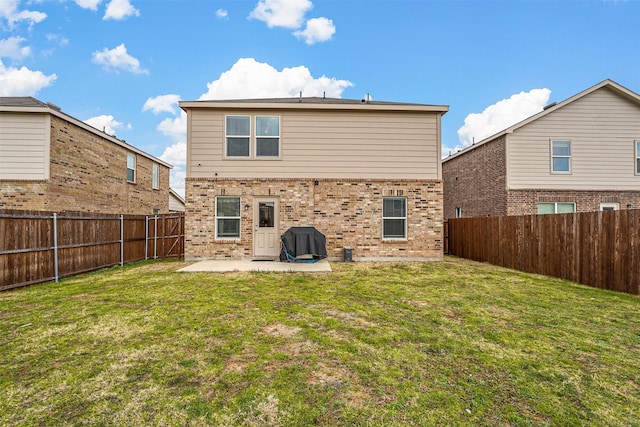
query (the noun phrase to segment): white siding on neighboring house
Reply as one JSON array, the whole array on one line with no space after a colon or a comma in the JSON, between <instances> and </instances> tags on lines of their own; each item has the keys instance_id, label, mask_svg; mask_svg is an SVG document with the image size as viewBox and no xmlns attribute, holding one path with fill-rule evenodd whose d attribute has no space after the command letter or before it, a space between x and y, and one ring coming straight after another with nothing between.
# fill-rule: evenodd
<instances>
[{"instance_id":1,"label":"white siding on neighboring house","mask_svg":"<svg viewBox=\"0 0 640 427\"><path fill-rule=\"evenodd\" d=\"M640 139L640 106L621 96L607 88L601 88L519 128L507 136L507 184L510 189L587 190L640 190L640 176L635 174L635 160L634 141ZM550 140L571 141L571 170L569 174L552 174L550 167Z\"/></svg>"},{"instance_id":2,"label":"white siding on neighboring house","mask_svg":"<svg viewBox=\"0 0 640 427\"><path fill-rule=\"evenodd\" d=\"M440 113L361 111L271 111L259 110L233 111L232 115L251 115L253 131L255 126L255 115L280 116L280 159L224 159L225 115L223 111L193 109L189 112L188 176L196 178L204 177L313 178L345 178L440 179ZM252 152L255 146L252 138Z\"/></svg>"},{"instance_id":3,"label":"white siding on neighboring house","mask_svg":"<svg viewBox=\"0 0 640 427\"><path fill-rule=\"evenodd\" d=\"M0 180L43 180L49 178L50 147L50 115L42 114L3 112L0 116Z\"/></svg>"}]
</instances>

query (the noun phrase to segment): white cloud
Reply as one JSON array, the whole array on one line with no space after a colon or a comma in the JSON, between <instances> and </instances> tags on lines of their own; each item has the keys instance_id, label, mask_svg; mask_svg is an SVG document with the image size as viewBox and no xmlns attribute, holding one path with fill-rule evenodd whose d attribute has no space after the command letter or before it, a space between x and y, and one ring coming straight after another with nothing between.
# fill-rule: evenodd
<instances>
[{"instance_id":1,"label":"white cloud","mask_svg":"<svg viewBox=\"0 0 640 427\"><path fill-rule=\"evenodd\" d=\"M75 3L79 6L84 9L89 9L95 11L98 9L98 5L100 4L102 0L75 0Z\"/></svg>"},{"instance_id":2,"label":"white cloud","mask_svg":"<svg viewBox=\"0 0 640 427\"><path fill-rule=\"evenodd\" d=\"M162 133L168 136L176 142L166 148L160 158L174 166L170 173L170 186L184 197L185 190L186 168L186 133L187 119L185 111L181 111L179 116L173 119L165 119L159 124L157 129Z\"/></svg>"},{"instance_id":3,"label":"white cloud","mask_svg":"<svg viewBox=\"0 0 640 427\"><path fill-rule=\"evenodd\" d=\"M181 111L179 116L172 119L170 118L165 119L158 125L157 130L158 130L165 135L176 141L182 140L186 140L187 117L185 112Z\"/></svg>"},{"instance_id":4,"label":"white cloud","mask_svg":"<svg viewBox=\"0 0 640 427\"><path fill-rule=\"evenodd\" d=\"M225 19L228 18L228 11L223 9L217 9L216 12L216 16L221 19Z\"/></svg>"},{"instance_id":5,"label":"white cloud","mask_svg":"<svg viewBox=\"0 0 640 427\"><path fill-rule=\"evenodd\" d=\"M52 85L57 78L56 74L46 75L40 71L32 71L25 67L19 69L11 67L7 68L0 62L0 96L34 96L37 92L43 88Z\"/></svg>"},{"instance_id":6,"label":"white cloud","mask_svg":"<svg viewBox=\"0 0 640 427\"><path fill-rule=\"evenodd\" d=\"M103 20L113 19L114 20L122 20L127 18L131 16L139 16L139 12L130 2L130 0L111 0L107 6Z\"/></svg>"},{"instance_id":7,"label":"white cloud","mask_svg":"<svg viewBox=\"0 0 640 427\"><path fill-rule=\"evenodd\" d=\"M101 51L97 51L92 54L93 62L97 64L102 65L105 70L112 71L117 73L121 70L137 74L150 74L147 70L141 68L139 60L128 54L125 45L122 44L110 50L106 48Z\"/></svg>"},{"instance_id":8,"label":"white cloud","mask_svg":"<svg viewBox=\"0 0 640 427\"><path fill-rule=\"evenodd\" d=\"M298 38L304 40L306 44L311 45L317 42L323 42L331 39L336 30L332 20L324 17L314 18L307 21L305 29L296 31L293 34Z\"/></svg>"},{"instance_id":9,"label":"white cloud","mask_svg":"<svg viewBox=\"0 0 640 427\"><path fill-rule=\"evenodd\" d=\"M148 98L143 107L142 111L146 111L151 110L154 114L158 114L164 112L176 114L177 109L177 105L180 100L180 95L172 94L167 95L163 95L155 97Z\"/></svg>"},{"instance_id":10,"label":"white cloud","mask_svg":"<svg viewBox=\"0 0 640 427\"><path fill-rule=\"evenodd\" d=\"M17 22L26 21L31 28L35 24L43 21L47 16L45 13L36 11L22 10L18 10L19 0L2 0L0 3L0 19L5 19L10 27L13 27Z\"/></svg>"},{"instance_id":11,"label":"white cloud","mask_svg":"<svg viewBox=\"0 0 640 427\"><path fill-rule=\"evenodd\" d=\"M269 28L276 27L281 27L295 29L300 28L304 21L304 16L313 6L310 0L260 0L252 12L250 13L249 17L265 22Z\"/></svg>"},{"instance_id":12,"label":"white cloud","mask_svg":"<svg viewBox=\"0 0 640 427\"><path fill-rule=\"evenodd\" d=\"M30 47L21 45L26 39L19 37L9 37L8 39L0 40L0 57L6 57L14 59L20 59L28 56L32 53Z\"/></svg>"},{"instance_id":13,"label":"white cloud","mask_svg":"<svg viewBox=\"0 0 640 427\"><path fill-rule=\"evenodd\" d=\"M313 77L308 68L301 66L290 68L283 68L280 72L267 63L261 63L252 58L241 58L227 71L222 73L218 79L207 84L208 90L199 99L228 99L251 98L288 97L298 96L301 90L304 96L322 96L324 92L329 97L340 97L345 88L353 86L351 82L323 76L318 78Z\"/></svg>"},{"instance_id":14,"label":"white cloud","mask_svg":"<svg viewBox=\"0 0 640 427\"><path fill-rule=\"evenodd\" d=\"M470 114L465 118L464 125L458 129L458 136L462 147L456 147L459 148L470 146L474 141L477 142L509 127L543 110L543 108L548 102L551 92L549 89L543 88L541 89L533 89L528 92L522 92L513 95L508 99L504 99L488 107L481 113L474 113Z\"/></svg>"},{"instance_id":15,"label":"white cloud","mask_svg":"<svg viewBox=\"0 0 640 427\"><path fill-rule=\"evenodd\" d=\"M84 122L95 128L104 132L110 135L116 135L116 129L119 129L123 127L122 123L117 121L112 115L100 115L84 120ZM127 127L128 128L132 127L129 124Z\"/></svg>"}]
</instances>

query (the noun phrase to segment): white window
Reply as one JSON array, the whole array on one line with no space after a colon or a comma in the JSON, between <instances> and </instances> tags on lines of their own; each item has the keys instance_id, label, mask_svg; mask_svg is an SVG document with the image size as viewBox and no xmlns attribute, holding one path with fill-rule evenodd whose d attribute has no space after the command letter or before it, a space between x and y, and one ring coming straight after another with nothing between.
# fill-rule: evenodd
<instances>
[{"instance_id":1,"label":"white window","mask_svg":"<svg viewBox=\"0 0 640 427\"><path fill-rule=\"evenodd\" d=\"M383 239L407 239L407 217L406 198L402 197L383 197Z\"/></svg>"},{"instance_id":2,"label":"white window","mask_svg":"<svg viewBox=\"0 0 640 427\"><path fill-rule=\"evenodd\" d=\"M240 213L240 197L232 197L222 196L216 198L216 239L236 239L240 238L240 224L241 220Z\"/></svg>"},{"instance_id":3,"label":"white window","mask_svg":"<svg viewBox=\"0 0 640 427\"><path fill-rule=\"evenodd\" d=\"M551 143L551 173L571 173L571 142L566 140L552 140Z\"/></svg>"},{"instance_id":4,"label":"white window","mask_svg":"<svg viewBox=\"0 0 640 427\"><path fill-rule=\"evenodd\" d=\"M538 214L544 214L567 213L571 213L575 212L575 203L571 202L542 202L538 204Z\"/></svg>"},{"instance_id":5,"label":"white window","mask_svg":"<svg viewBox=\"0 0 640 427\"><path fill-rule=\"evenodd\" d=\"M619 210L619 203L618 203L612 202L614 203L600 203L600 211L606 211L615 210Z\"/></svg>"},{"instance_id":6,"label":"white window","mask_svg":"<svg viewBox=\"0 0 640 427\"><path fill-rule=\"evenodd\" d=\"M255 138L256 150L255 148L256 157L279 157L280 153L280 118L277 116L256 116L256 131Z\"/></svg>"},{"instance_id":7,"label":"white window","mask_svg":"<svg viewBox=\"0 0 640 427\"><path fill-rule=\"evenodd\" d=\"M458 218L462 218L463 216L463 209L460 207L456 207L455 210L455 217Z\"/></svg>"},{"instance_id":8,"label":"white window","mask_svg":"<svg viewBox=\"0 0 640 427\"><path fill-rule=\"evenodd\" d=\"M159 165L155 164L153 164L152 169L152 188L155 189L159 189Z\"/></svg>"},{"instance_id":9,"label":"white window","mask_svg":"<svg viewBox=\"0 0 640 427\"><path fill-rule=\"evenodd\" d=\"M250 120L250 116L227 116L225 130L226 142L225 153L226 157L250 157L250 141L251 137Z\"/></svg>"},{"instance_id":10,"label":"white window","mask_svg":"<svg viewBox=\"0 0 640 427\"><path fill-rule=\"evenodd\" d=\"M137 182L136 181L136 155L132 153L128 153L127 156L127 181L133 183Z\"/></svg>"},{"instance_id":11,"label":"white window","mask_svg":"<svg viewBox=\"0 0 640 427\"><path fill-rule=\"evenodd\" d=\"M635 143L635 161L636 167L635 165L636 174L640 176L640 140L636 140Z\"/></svg>"}]
</instances>

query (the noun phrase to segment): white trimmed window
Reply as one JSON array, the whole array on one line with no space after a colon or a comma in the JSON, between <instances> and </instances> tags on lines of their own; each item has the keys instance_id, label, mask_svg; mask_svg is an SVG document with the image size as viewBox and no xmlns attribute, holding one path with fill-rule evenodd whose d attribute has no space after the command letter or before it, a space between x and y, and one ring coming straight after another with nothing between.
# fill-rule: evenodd
<instances>
[{"instance_id":1,"label":"white trimmed window","mask_svg":"<svg viewBox=\"0 0 640 427\"><path fill-rule=\"evenodd\" d=\"M127 181L131 183L135 183L136 181L136 155L133 153L128 153L127 156Z\"/></svg>"},{"instance_id":2,"label":"white trimmed window","mask_svg":"<svg viewBox=\"0 0 640 427\"><path fill-rule=\"evenodd\" d=\"M225 136L226 140L225 149L225 156L231 158L235 157L244 158L250 157L250 145L251 135L250 116L226 116Z\"/></svg>"},{"instance_id":3,"label":"white trimmed window","mask_svg":"<svg viewBox=\"0 0 640 427\"><path fill-rule=\"evenodd\" d=\"M216 239L240 239L240 225L241 221L240 204L240 197L219 196L221 197L216 197Z\"/></svg>"},{"instance_id":4,"label":"white trimmed window","mask_svg":"<svg viewBox=\"0 0 640 427\"><path fill-rule=\"evenodd\" d=\"M565 140L551 140L551 173L571 173L571 141Z\"/></svg>"},{"instance_id":5,"label":"white trimmed window","mask_svg":"<svg viewBox=\"0 0 640 427\"><path fill-rule=\"evenodd\" d=\"M600 203L600 211L607 211L618 210L621 208L620 207L619 203L613 202L609 202L607 203Z\"/></svg>"},{"instance_id":6,"label":"white trimmed window","mask_svg":"<svg viewBox=\"0 0 640 427\"><path fill-rule=\"evenodd\" d=\"M637 175L640 175L640 140L636 140L635 143L635 161L636 165L635 167L635 171Z\"/></svg>"},{"instance_id":7,"label":"white trimmed window","mask_svg":"<svg viewBox=\"0 0 640 427\"><path fill-rule=\"evenodd\" d=\"M462 218L463 216L463 211L462 207L456 207L455 210L455 218Z\"/></svg>"},{"instance_id":8,"label":"white trimmed window","mask_svg":"<svg viewBox=\"0 0 640 427\"><path fill-rule=\"evenodd\" d=\"M159 165L154 163L152 167L152 188L155 189L159 189Z\"/></svg>"},{"instance_id":9,"label":"white trimmed window","mask_svg":"<svg viewBox=\"0 0 640 427\"><path fill-rule=\"evenodd\" d=\"M256 116L256 121L255 130L256 128L255 138L256 150L255 148L256 157L260 158L271 157L271 158L280 156L280 117L276 116Z\"/></svg>"},{"instance_id":10,"label":"white trimmed window","mask_svg":"<svg viewBox=\"0 0 640 427\"><path fill-rule=\"evenodd\" d=\"M407 239L407 199L403 197L383 197L383 239L387 239L391 240L396 239Z\"/></svg>"},{"instance_id":11,"label":"white trimmed window","mask_svg":"<svg viewBox=\"0 0 640 427\"><path fill-rule=\"evenodd\" d=\"M571 213L575 212L575 203L571 202L540 202L537 207L538 209L538 214L546 214L567 213Z\"/></svg>"}]
</instances>

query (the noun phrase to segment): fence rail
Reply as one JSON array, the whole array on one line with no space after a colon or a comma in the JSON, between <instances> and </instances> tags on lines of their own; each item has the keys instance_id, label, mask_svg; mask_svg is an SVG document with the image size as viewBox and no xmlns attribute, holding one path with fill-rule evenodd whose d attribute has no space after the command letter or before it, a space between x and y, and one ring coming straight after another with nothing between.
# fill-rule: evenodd
<instances>
[{"instance_id":1,"label":"fence rail","mask_svg":"<svg viewBox=\"0 0 640 427\"><path fill-rule=\"evenodd\" d=\"M184 256L184 214L167 214L151 216L119 215L73 212L58 213L34 211L0 210L0 291L52 280L57 282L60 278L144 259L160 259Z\"/></svg>"},{"instance_id":2,"label":"fence rail","mask_svg":"<svg viewBox=\"0 0 640 427\"><path fill-rule=\"evenodd\" d=\"M448 249L450 254L466 258L530 272L563 278L594 287L640 295L640 210L611 211L550 215L463 218L448 219Z\"/></svg>"}]
</instances>

